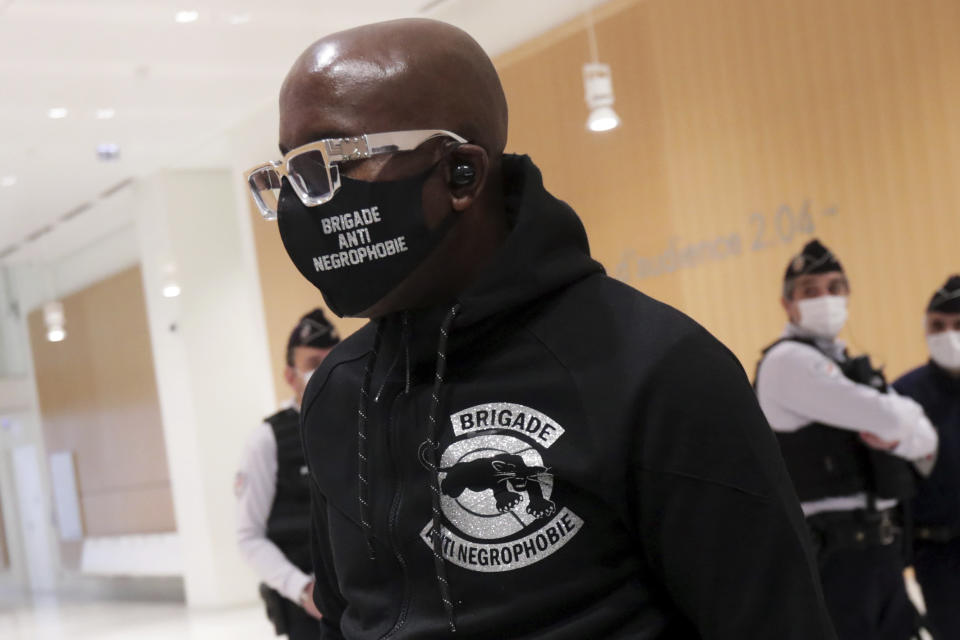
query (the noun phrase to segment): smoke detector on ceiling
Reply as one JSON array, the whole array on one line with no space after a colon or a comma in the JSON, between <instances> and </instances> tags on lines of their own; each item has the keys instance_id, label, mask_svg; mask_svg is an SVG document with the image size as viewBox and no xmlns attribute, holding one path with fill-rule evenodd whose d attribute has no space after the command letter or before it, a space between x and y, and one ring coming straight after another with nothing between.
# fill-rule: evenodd
<instances>
[{"instance_id":1,"label":"smoke detector on ceiling","mask_svg":"<svg viewBox=\"0 0 960 640\"><path fill-rule=\"evenodd\" d=\"M120 155L120 148L118 144L112 143L102 143L97 145L96 150L97 158L102 161L109 162L118 160Z\"/></svg>"}]
</instances>

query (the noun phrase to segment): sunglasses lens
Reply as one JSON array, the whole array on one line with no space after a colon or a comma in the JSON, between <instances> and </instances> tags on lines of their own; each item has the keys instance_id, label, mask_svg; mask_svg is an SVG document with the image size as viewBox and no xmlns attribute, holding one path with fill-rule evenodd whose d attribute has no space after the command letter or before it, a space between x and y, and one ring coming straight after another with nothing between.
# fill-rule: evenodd
<instances>
[{"instance_id":1,"label":"sunglasses lens","mask_svg":"<svg viewBox=\"0 0 960 640\"><path fill-rule=\"evenodd\" d=\"M299 191L315 203L319 203L328 200L332 194L330 175L323 154L319 151L308 151L290 158L287 165L288 175L291 181L295 183Z\"/></svg>"},{"instance_id":2,"label":"sunglasses lens","mask_svg":"<svg viewBox=\"0 0 960 640\"><path fill-rule=\"evenodd\" d=\"M273 168L265 167L251 173L248 178L248 185L262 216L269 221L277 218L277 205L281 183L281 177Z\"/></svg>"}]
</instances>

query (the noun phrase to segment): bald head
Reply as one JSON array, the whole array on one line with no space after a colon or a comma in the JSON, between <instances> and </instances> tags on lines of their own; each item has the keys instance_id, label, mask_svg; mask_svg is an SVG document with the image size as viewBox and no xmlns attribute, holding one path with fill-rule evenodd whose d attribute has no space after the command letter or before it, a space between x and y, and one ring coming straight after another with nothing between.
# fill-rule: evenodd
<instances>
[{"instance_id":1,"label":"bald head","mask_svg":"<svg viewBox=\"0 0 960 640\"><path fill-rule=\"evenodd\" d=\"M507 130L507 107L501 84L491 61L476 41L460 29L444 23L430 20L409 19L372 24L333 34L314 43L298 58L285 79L280 94L280 144L284 151L317 139L397 130L442 129L453 131L485 149L492 159L498 159L505 146Z\"/></svg>"},{"instance_id":2,"label":"bald head","mask_svg":"<svg viewBox=\"0 0 960 640\"><path fill-rule=\"evenodd\" d=\"M286 77L280 93L280 148L282 153L317 140L405 130L444 129L467 139L459 144L447 137L436 138L409 152L383 154L339 164L339 176L369 184L388 183L424 176L419 201L391 202L409 215L392 218L392 224L414 233L419 223L442 235L442 240L382 298L357 315L374 318L396 312L448 302L473 281L508 235L508 222L504 207L501 159L507 136L507 107L502 87L491 60L469 35L447 24L425 20L400 20L364 26L324 37L301 54ZM286 215L278 209L281 224Z\"/></svg>"}]
</instances>

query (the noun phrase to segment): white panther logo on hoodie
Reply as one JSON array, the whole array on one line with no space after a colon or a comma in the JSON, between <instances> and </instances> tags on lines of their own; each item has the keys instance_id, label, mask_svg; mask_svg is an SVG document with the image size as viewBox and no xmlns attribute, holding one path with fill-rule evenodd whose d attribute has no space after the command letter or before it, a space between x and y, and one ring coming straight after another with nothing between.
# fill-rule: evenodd
<instances>
[{"instance_id":1,"label":"white panther logo on hoodie","mask_svg":"<svg viewBox=\"0 0 960 640\"><path fill-rule=\"evenodd\" d=\"M517 569L542 560L564 546L583 526L583 521L571 511L556 504L553 499L554 477L542 456L541 449L546 450L562 436L563 428L546 416L526 406L509 403L496 403L476 406L451 415L451 421L456 439L442 453L440 463L441 509L451 527L443 527L443 552L448 561L468 569L485 572L496 572ZM431 526L429 521L421 534L426 544L431 545Z\"/></svg>"}]
</instances>

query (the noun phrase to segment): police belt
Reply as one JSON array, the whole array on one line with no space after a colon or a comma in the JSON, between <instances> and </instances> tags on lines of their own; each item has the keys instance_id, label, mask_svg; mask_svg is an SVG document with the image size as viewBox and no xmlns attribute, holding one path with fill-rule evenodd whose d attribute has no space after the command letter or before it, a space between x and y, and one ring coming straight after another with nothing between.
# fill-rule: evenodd
<instances>
[{"instance_id":1,"label":"police belt","mask_svg":"<svg viewBox=\"0 0 960 640\"><path fill-rule=\"evenodd\" d=\"M813 515L806 519L815 543L820 550L847 548L864 548L890 545L902 538L903 532L899 510L895 507L887 510L872 511L860 509L851 511L824 512Z\"/></svg>"},{"instance_id":2,"label":"police belt","mask_svg":"<svg viewBox=\"0 0 960 640\"><path fill-rule=\"evenodd\" d=\"M918 541L940 543L949 543L956 539L960 538L960 527L937 525L925 526L927 525L916 525L914 532L914 538Z\"/></svg>"}]
</instances>

